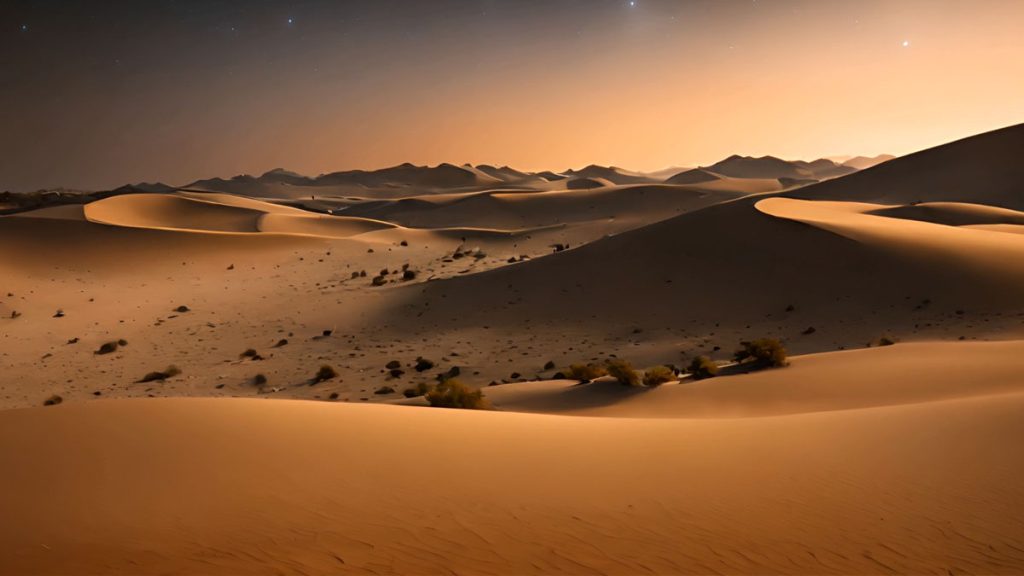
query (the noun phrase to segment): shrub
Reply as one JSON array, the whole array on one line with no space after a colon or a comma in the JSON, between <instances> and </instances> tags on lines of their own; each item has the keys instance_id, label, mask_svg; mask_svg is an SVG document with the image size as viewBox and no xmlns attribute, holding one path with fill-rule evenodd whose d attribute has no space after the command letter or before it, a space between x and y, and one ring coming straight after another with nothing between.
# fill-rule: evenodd
<instances>
[{"instance_id":1,"label":"shrub","mask_svg":"<svg viewBox=\"0 0 1024 576\"><path fill-rule=\"evenodd\" d=\"M643 379L643 384L648 387L655 387L673 380L675 376L674 372L666 366L654 366L645 371Z\"/></svg>"},{"instance_id":2,"label":"shrub","mask_svg":"<svg viewBox=\"0 0 1024 576\"><path fill-rule=\"evenodd\" d=\"M425 395L428 402L433 407L468 409L489 409L490 407L481 390L472 388L455 379L448 379L441 382Z\"/></svg>"},{"instance_id":3,"label":"shrub","mask_svg":"<svg viewBox=\"0 0 1024 576\"><path fill-rule=\"evenodd\" d=\"M253 377L253 384L257 386L264 386L268 381L267 377L263 374L258 374Z\"/></svg>"},{"instance_id":4,"label":"shrub","mask_svg":"<svg viewBox=\"0 0 1024 576\"><path fill-rule=\"evenodd\" d=\"M757 340L741 342L741 348L735 352L734 357L738 363L749 363L758 368L781 367L788 365L786 350L777 339L769 338L762 338Z\"/></svg>"},{"instance_id":5,"label":"shrub","mask_svg":"<svg viewBox=\"0 0 1024 576\"><path fill-rule=\"evenodd\" d=\"M337 371L330 365L322 365L314 377L313 383L320 383L337 377L338 375Z\"/></svg>"},{"instance_id":6,"label":"shrub","mask_svg":"<svg viewBox=\"0 0 1024 576\"><path fill-rule=\"evenodd\" d=\"M718 372L718 365L708 357L704 356L698 356L692 361L687 370L691 375L694 380L700 380L715 377Z\"/></svg>"},{"instance_id":7,"label":"shrub","mask_svg":"<svg viewBox=\"0 0 1024 576\"><path fill-rule=\"evenodd\" d=\"M880 346L890 346L895 344L896 342L891 338L887 337L883 337L879 339L878 344Z\"/></svg>"},{"instance_id":8,"label":"shrub","mask_svg":"<svg viewBox=\"0 0 1024 576\"><path fill-rule=\"evenodd\" d=\"M110 341L112 342L107 342L101 345L98 350L95 351L94 354L99 355L103 355L115 352L119 348L119 343L116 341Z\"/></svg>"},{"instance_id":9,"label":"shrub","mask_svg":"<svg viewBox=\"0 0 1024 576\"><path fill-rule=\"evenodd\" d=\"M60 396L55 394L51 396L44 401L44 406L51 406L60 404L64 399Z\"/></svg>"},{"instance_id":10,"label":"shrub","mask_svg":"<svg viewBox=\"0 0 1024 576\"><path fill-rule=\"evenodd\" d=\"M385 395L395 393L395 389L389 386L383 386L375 390L374 394L379 395Z\"/></svg>"},{"instance_id":11,"label":"shrub","mask_svg":"<svg viewBox=\"0 0 1024 576\"><path fill-rule=\"evenodd\" d=\"M258 353L255 349L249 348L240 354L240 358L250 358L255 359L259 357Z\"/></svg>"},{"instance_id":12,"label":"shrub","mask_svg":"<svg viewBox=\"0 0 1024 576\"><path fill-rule=\"evenodd\" d=\"M593 364L572 364L563 372L565 379L584 381L589 381L607 375L608 371L604 366Z\"/></svg>"},{"instance_id":13,"label":"shrub","mask_svg":"<svg viewBox=\"0 0 1024 576\"><path fill-rule=\"evenodd\" d=\"M148 373L141 379L137 383L146 383L156 381L163 381L167 379L180 374L182 372L176 366L172 365L168 367L168 368L161 372L157 371Z\"/></svg>"},{"instance_id":14,"label":"shrub","mask_svg":"<svg viewBox=\"0 0 1024 576\"><path fill-rule=\"evenodd\" d=\"M608 373L622 384L626 386L636 387L641 385L640 377L634 369L630 362L620 359L609 359L606 364Z\"/></svg>"},{"instance_id":15,"label":"shrub","mask_svg":"<svg viewBox=\"0 0 1024 576\"><path fill-rule=\"evenodd\" d=\"M422 382L417 384L413 387L408 388L403 391L403 395L407 398L412 398L422 396L424 396L432 390L432 386L428 384Z\"/></svg>"}]
</instances>

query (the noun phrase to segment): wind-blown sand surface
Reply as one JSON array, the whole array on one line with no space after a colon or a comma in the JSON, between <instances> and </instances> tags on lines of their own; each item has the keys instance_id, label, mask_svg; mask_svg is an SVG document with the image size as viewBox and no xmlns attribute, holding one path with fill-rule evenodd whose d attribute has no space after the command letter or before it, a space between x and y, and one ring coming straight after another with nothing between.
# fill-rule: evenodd
<instances>
[{"instance_id":1,"label":"wind-blown sand surface","mask_svg":"<svg viewBox=\"0 0 1024 576\"><path fill-rule=\"evenodd\" d=\"M306 177L278 169L261 176L199 181L185 190L138 191L0 217L0 574L285 573L1019 573L1024 571L1024 463L1016 440L1024 433L1024 242L1022 125L934 148L857 172L832 162L733 157L713 167L661 178L596 165L558 175L484 166L398 167ZM683 367L700 354L726 365L741 340L778 338L792 354L790 367L754 372L727 364L717 378L630 389L606 377L584 385L555 378L567 365L619 357L642 369L661 364ZM481 388L495 411L425 409L401 391L457 369L463 382ZM141 383L144 375L174 365L181 374ZM326 363L339 374L320 383L312 377ZM584 177L602 185L571 190ZM420 356L434 364L417 371Z\"/></svg>"},{"instance_id":2,"label":"wind-blown sand surface","mask_svg":"<svg viewBox=\"0 0 1024 576\"><path fill-rule=\"evenodd\" d=\"M116 401L0 412L0 459L6 473L0 503L5 518L0 569L7 573L608 573L926 573L1019 573L1024 567L1024 524L1013 511L1024 505L1023 464L1014 439L1024 434L1024 383L1005 381L1014 357L999 348L1016 344L923 345L904 357L898 347L860 352L866 379L888 378L887 387L873 380L841 399L852 379L844 354L799 359L792 370L723 378L721 383L753 407L772 377L788 384L776 394L794 403L815 395L819 380L836 378L830 411L781 409L782 416L738 417L715 401L711 383L681 397L669 386L649 393L676 407L705 400L702 418L624 418L608 407L607 419L257 400L187 400ZM974 371L974 386L929 364L952 353ZM900 375L919 373L938 376L934 394ZM620 415L634 414L627 401Z\"/></svg>"}]
</instances>

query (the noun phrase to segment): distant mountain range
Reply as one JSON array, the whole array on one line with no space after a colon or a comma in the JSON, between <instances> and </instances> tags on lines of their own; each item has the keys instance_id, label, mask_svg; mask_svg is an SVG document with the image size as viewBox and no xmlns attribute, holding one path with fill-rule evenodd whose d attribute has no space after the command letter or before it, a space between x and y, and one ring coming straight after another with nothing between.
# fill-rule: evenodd
<instances>
[{"instance_id":1,"label":"distant mountain range","mask_svg":"<svg viewBox=\"0 0 1024 576\"><path fill-rule=\"evenodd\" d=\"M412 188L425 191L482 189L506 186L542 186L548 183L566 181L565 186L571 189L650 183L662 183L678 185L697 185L724 178L753 179L779 179L788 183L807 183L834 178L868 168L894 158L886 155L871 158L859 156L841 162L825 158L812 161L790 161L771 156L755 157L734 155L707 167L666 169L651 173L635 172L612 166L590 165L580 169L533 172L520 171L508 166L442 164L435 166L419 166L408 163L376 170L354 170L334 172L311 177L281 168L271 170L259 176L239 175L228 179L218 178L203 179L178 187L157 182L126 185L112 191L118 193L164 193L180 189L210 191L257 195L283 187L309 190L312 195L317 188L331 188L356 194L362 189L382 191Z\"/></svg>"}]
</instances>

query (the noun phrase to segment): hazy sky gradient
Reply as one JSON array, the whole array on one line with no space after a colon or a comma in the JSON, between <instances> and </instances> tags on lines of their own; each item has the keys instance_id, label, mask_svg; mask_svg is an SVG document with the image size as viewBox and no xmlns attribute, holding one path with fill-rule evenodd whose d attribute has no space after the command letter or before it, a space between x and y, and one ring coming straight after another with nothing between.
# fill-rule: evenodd
<instances>
[{"instance_id":1,"label":"hazy sky gradient","mask_svg":"<svg viewBox=\"0 0 1024 576\"><path fill-rule=\"evenodd\" d=\"M976 133L1024 121L1024 2L1017 0L776 0L612 0L472 0L204 1L91 2L14 0L0 8L0 189L23 190L48 187L105 188L146 180L182 184L204 177L262 172L279 166L309 174L354 168L376 168L403 162L508 164L523 169L563 169L597 162L644 170L708 164L734 153L810 159L827 155L905 153Z\"/></svg>"}]
</instances>

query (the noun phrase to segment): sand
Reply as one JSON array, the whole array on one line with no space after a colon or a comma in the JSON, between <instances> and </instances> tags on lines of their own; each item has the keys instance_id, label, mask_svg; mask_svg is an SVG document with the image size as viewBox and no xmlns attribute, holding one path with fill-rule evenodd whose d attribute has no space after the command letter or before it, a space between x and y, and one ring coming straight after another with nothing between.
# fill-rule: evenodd
<instances>
[{"instance_id":1,"label":"sand","mask_svg":"<svg viewBox=\"0 0 1024 576\"><path fill-rule=\"evenodd\" d=\"M602 418L257 400L178 400L116 401L11 411L0 414L0 453L6 474L0 497L5 516L0 570L9 573L496 573L820 573L947 572L1015 573L1024 568L1024 526L1014 513L1024 502L1019 476L1024 470L1014 439L1024 432L1024 383L978 389L955 384L956 375L943 385L956 392L930 395L898 379L851 394L852 405L869 396L872 407L742 417L712 408L700 418L623 418L610 407ZM797 399L817 386L814 380L847 373L848 365L840 355L800 361L784 379L792 386L778 395ZM896 348L863 352L864 362L882 356L870 376L934 370L927 364L952 350L921 348L903 359ZM967 345L963 363L983 371L997 351L976 350L986 345ZM758 375L723 378L721 385L754 391L770 384ZM686 401L716 394L710 384L692 392Z\"/></svg>"},{"instance_id":2,"label":"sand","mask_svg":"<svg viewBox=\"0 0 1024 576\"><path fill-rule=\"evenodd\" d=\"M853 174L835 163L735 157L708 169L656 176L597 166L555 175L491 166L413 166L308 177L277 169L259 177L205 180L178 190L139 191L0 217L0 574L641 573L1019 573L1024 570L1024 492L1018 442L1024 427L1024 301L1024 205L1020 201L1022 125L875 164ZM570 364L624 357L641 370L657 365L685 366L698 354L724 365L722 376L698 382L686 378L651 389L626 387L608 378L585 384L555 379ZM481 387L494 411L431 409L401 392L457 368L468 385ZM728 363L742 340L777 337L791 353L789 367L751 372ZM174 366L182 372L163 381L139 382L145 374ZM339 376L317 383L312 377L325 364ZM573 179L593 179L600 187L574 189ZM97 354L103 343L126 341L110 354ZM414 369L419 356L434 361L427 371Z\"/></svg>"}]
</instances>

